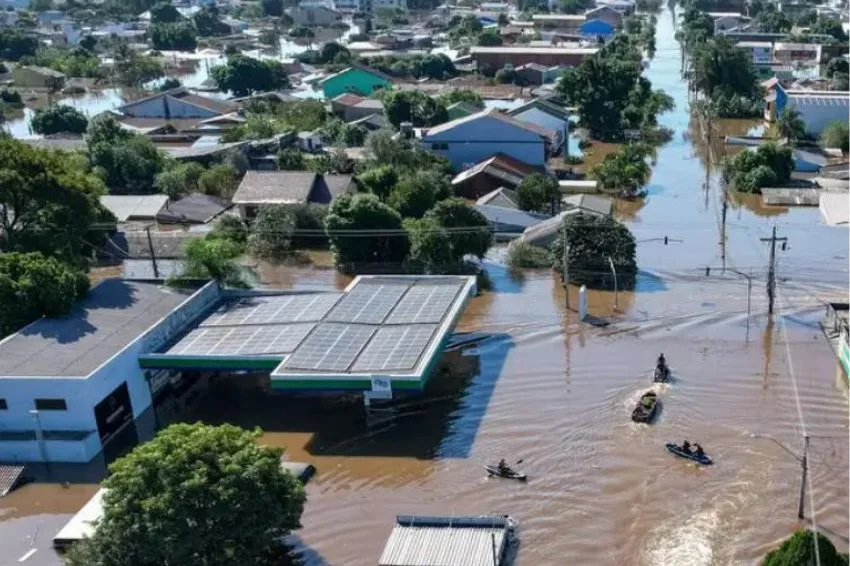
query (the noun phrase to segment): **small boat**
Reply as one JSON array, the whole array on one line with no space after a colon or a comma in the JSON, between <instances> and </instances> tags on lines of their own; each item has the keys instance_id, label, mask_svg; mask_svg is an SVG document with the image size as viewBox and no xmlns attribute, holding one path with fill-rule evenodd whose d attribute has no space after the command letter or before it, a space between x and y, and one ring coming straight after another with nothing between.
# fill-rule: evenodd
<instances>
[{"instance_id":1,"label":"small boat","mask_svg":"<svg viewBox=\"0 0 850 566\"><path fill-rule=\"evenodd\" d=\"M495 475L507 479L511 479L521 481L527 481L527 476L514 470L512 470L505 472L499 470L498 466L493 466L485 465L484 467L487 471L490 476Z\"/></svg>"},{"instance_id":2,"label":"small boat","mask_svg":"<svg viewBox=\"0 0 850 566\"><path fill-rule=\"evenodd\" d=\"M700 456L688 450L685 450L681 447L673 443L667 443L666 446L667 450L672 454L684 458L689 459L702 465L711 465L713 462L708 456L704 454Z\"/></svg>"},{"instance_id":3,"label":"small boat","mask_svg":"<svg viewBox=\"0 0 850 566\"><path fill-rule=\"evenodd\" d=\"M644 394L633 411L631 417L634 422L643 423L650 423L654 418L656 414L658 405L657 402L657 394L651 391Z\"/></svg>"},{"instance_id":4,"label":"small boat","mask_svg":"<svg viewBox=\"0 0 850 566\"><path fill-rule=\"evenodd\" d=\"M665 365L661 366L657 366L654 371L654 377L653 381L656 382L665 383L669 381L670 370L668 366Z\"/></svg>"}]
</instances>

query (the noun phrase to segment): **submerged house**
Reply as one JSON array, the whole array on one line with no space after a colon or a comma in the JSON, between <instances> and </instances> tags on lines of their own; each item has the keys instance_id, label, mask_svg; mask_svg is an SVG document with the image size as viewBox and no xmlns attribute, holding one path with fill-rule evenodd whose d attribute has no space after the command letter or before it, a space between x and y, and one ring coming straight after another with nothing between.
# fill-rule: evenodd
<instances>
[{"instance_id":1,"label":"submerged house","mask_svg":"<svg viewBox=\"0 0 850 566\"><path fill-rule=\"evenodd\" d=\"M805 125L806 134L816 136L820 135L827 126L834 122L840 122L847 123L850 110L850 92L843 91L787 90L777 83L770 90L765 99L766 103L764 117L766 121L773 122L786 110L791 109L798 113Z\"/></svg>"},{"instance_id":2,"label":"submerged house","mask_svg":"<svg viewBox=\"0 0 850 566\"><path fill-rule=\"evenodd\" d=\"M364 96L370 96L377 90L389 88L392 84L392 78L384 73L363 65L354 65L320 81L325 98L331 99L346 93L352 93Z\"/></svg>"}]
</instances>

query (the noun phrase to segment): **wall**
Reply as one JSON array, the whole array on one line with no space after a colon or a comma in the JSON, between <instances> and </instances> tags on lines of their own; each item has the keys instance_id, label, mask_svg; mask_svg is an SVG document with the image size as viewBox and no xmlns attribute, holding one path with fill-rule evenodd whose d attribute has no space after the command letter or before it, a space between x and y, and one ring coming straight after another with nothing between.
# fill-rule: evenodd
<instances>
[{"instance_id":1,"label":"wall","mask_svg":"<svg viewBox=\"0 0 850 566\"><path fill-rule=\"evenodd\" d=\"M44 449L50 462L58 462L87 463L97 456L101 449L98 433L94 432L83 441L67 441L45 440ZM6 441L0 440L0 459L7 462L37 462L42 461L42 454L40 444L36 441Z\"/></svg>"},{"instance_id":2,"label":"wall","mask_svg":"<svg viewBox=\"0 0 850 566\"><path fill-rule=\"evenodd\" d=\"M820 99L789 97L788 101L786 105L786 109L794 109L799 113L806 126L806 133L814 135L818 135L823 132L826 126L833 122L838 121L847 123L850 106L847 98L834 101L827 103Z\"/></svg>"},{"instance_id":3,"label":"wall","mask_svg":"<svg viewBox=\"0 0 850 566\"><path fill-rule=\"evenodd\" d=\"M460 170L500 152L530 165L541 166L545 164L544 143L539 135L491 117L483 117L456 127L449 131L422 137L423 148L445 157L451 162L455 170ZM448 150L432 150L432 143L446 143Z\"/></svg>"}]
</instances>

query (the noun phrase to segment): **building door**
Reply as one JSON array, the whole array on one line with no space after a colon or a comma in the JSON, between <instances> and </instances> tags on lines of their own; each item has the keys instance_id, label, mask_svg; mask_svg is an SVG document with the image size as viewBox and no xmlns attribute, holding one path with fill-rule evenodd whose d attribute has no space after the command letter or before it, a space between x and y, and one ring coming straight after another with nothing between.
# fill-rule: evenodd
<instances>
[{"instance_id":1,"label":"building door","mask_svg":"<svg viewBox=\"0 0 850 566\"><path fill-rule=\"evenodd\" d=\"M132 424L133 418L133 412L127 384L124 382L100 402L96 405L94 411L101 442L104 446L119 433L128 423Z\"/></svg>"}]
</instances>

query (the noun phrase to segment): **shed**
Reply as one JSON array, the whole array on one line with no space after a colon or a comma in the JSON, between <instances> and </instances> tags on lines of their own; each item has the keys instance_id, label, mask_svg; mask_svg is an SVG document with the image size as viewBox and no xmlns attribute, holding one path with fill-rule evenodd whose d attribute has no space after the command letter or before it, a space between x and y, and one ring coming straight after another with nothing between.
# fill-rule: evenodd
<instances>
[{"instance_id":1,"label":"shed","mask_svg":"<svg viewBox=\"0 0 850 566\"><path fill-rule=\"evenodd\" d=\"M199 193L193 193L168 205L156 215L156 220L161 223L172 224L207 224L232 206L226 199Z\"/></svg>"},{"instance_id":2,"label":"shed","mask_svg":"<svg viewBox=\"0 0 850 566\"><path fill-rule=\"evenodd\" d=\"M607 38L613 36L616 30L613 25L600 19L595 19L584 22L579 28L579 32L582 36L590 38L600 37Z\"/></svg>"},{"instance_id":3,"label":"shed","mask_svg":"<svg viewBox=\"0 0 850 566\"><path fill-rule=\"evenodd\" d=\"M454 517L397 516L395 525L378 562L379 566L500 566L504 564L503 557L514 528L513 522L508 516Z\"/></svg>"},{"instance_id":4,"label":"shed","mask_svg":"<svg viewBox=\"0 0 850 566\"><path fill-rule=\"evenodd\" d=\"M168 202L168 196L161 194L154 194L150 195L104 195L100 197L101 204L113 214L119 222L125 222L133 220L140 221L154 221L157 215Z\"/></svg>"}]
</instances>

